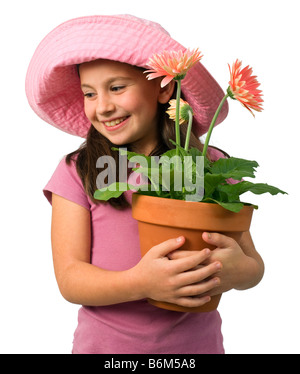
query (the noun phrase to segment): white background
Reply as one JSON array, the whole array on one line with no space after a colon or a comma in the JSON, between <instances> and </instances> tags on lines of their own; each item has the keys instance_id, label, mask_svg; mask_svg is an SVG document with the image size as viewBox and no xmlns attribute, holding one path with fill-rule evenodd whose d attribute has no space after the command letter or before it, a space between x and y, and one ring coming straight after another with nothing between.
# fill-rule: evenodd
<instances>
[{"instance_id":1,"label":"white background","mask_svg":"<svg viewBox=\"0 0 300 374\"><path fill-rule=\"evenodd\" d=\"M0 353L71 353L73 331L76 327L78 306L69 304L61 297L56 284L52 264L50 237L51 207L42 194L42 190L62 156L78 147L83 140L61 132L40 120L28 106L24 90L25 74L31 57L37 45L46 34L59 24L69 19L86 15L128 13L159 22L180 42L187 47L200 49L204 53L203 63L225 90L227 88L229 77L227 64L238 58L253 67L264 93L264 111L257 114L255 120L238 102L230 101L230 113L226 121L213 132L212 143L223 148L232 155L256 160L260 165L256 181L272 184L289 192L289 196L251 195L247 199L261 207L253 214L252 233L256 246L264 259L266 267L265 277L258 287L247 291L233 291L223 296L219 309L223 319L224 344L227 353L300 353L299 298L299 272L300 260L298 200L299 166L297 149L299 145L299 25L298 21L299 3L295 0L276 1L256 0L249 1L235 0L193 0L185 1L155 0L148 2L129 0L100 1L62 0L41 1L37 0L11 0L0 4L1 66L0 70L1 140L1 162L0 309Z\"/></svg>"}]
</instances>

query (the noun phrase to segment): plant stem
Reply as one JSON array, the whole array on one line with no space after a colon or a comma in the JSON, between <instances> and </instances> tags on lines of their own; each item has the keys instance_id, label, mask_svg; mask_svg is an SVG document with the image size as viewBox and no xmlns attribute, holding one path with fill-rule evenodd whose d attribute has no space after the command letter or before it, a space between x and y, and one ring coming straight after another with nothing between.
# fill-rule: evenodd
<instances>
[{"instance_id":1,"label":"plant stem","mask_svg":"<svg viewBox=\"0 0 300 374\"><path fill-rule=\"evenodd\" d=\"M206 137L204 146L203 151L203 155L205 158L207 151L208 147L210 138L216 121L221 110L225 102L229 96L229 94L227 93L222 100L219 105L212 120Z\"/></svg>"},{"instance_id":2,"label":"plant stem","mask_svg":"<svg viewBox=\"0 0 300 374\"><path fill-rule=\"evenodd\" d=\"M190 110L188 111L189 117L189 119L187 131L185 145L185 151L188 151L190 138L192 125L193 115L192 111Z\"/></svg>"},{"instance_id":3,"label":"plant stem","mask_svg":"<svg viewBox=\"0 0 300 374\"><path fill-rule=\"evenodd\" d=\"M176 116L175 123L176 141L176 155L179 156L179 149L178 144L180 147L180 131L179 124L180 106L181 88L181 79L177 79L177 86L176 105Z\"/></svg>"}]
</instances>

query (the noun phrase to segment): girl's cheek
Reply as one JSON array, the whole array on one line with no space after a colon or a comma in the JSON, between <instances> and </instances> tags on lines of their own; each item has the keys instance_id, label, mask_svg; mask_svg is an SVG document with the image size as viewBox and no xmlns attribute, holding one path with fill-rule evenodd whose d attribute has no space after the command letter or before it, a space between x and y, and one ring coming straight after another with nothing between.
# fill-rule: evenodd
<instances>
[{"instance_id":1,"label":"girl's cheek","mask_svg":"<svg viewBox=\"0 0 300 374\"><path fill-rule=\"evenodd\" d=\"M91 121L92 121L94 116L93 115L93 111L94 113L93 109L90 104L86 103L84 105L84 111L87 118Z\"/></svg>"}]
</instances>

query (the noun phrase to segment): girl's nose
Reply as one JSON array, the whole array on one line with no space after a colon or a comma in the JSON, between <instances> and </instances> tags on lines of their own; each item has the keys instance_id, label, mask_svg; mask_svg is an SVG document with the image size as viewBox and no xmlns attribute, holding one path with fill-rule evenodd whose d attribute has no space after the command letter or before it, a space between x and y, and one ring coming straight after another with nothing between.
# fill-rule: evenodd
<instances>
[{"instance_id":1,"label":"girl's nose","mask_svg":"<svg viewBox=\"0 0 300 374\"><path fill-rule=\"evenodd\" d=\"M100 95L98 96L97 107L97 114L99 117L104 116L106 116L110 114L115 110L115 106L111 99L110 99L109 95Z\"/></svg>"}]
</instances>

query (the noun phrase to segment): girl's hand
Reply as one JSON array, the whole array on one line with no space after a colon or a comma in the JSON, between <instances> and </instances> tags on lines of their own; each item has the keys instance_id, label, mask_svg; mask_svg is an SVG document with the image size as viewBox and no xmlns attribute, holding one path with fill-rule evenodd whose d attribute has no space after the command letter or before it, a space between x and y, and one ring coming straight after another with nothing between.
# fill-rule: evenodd
<instances>
[{"instance_id":1,"label":"girl's hand","mask_svg":"<svg viewBox=\"0 0 300 374\"><path fill-rule=\"evenodd\" d=\"M245 289L253 287L261 280L264 270L264 265L262 259L256 251L249 232L243 233L243 234L239 244L233 239L227 236L217 233L203 233L203 239L208 243L217 247L213 250L212 250L210 255L206 260L202 262L201 267L213 264L219 264L219 270L217 274L219 281L219 285L208 292L199 296L209 295L211 296L226 292L232 289ZM178 250L171 253L169 257L173 259L178 259L193 255L193 251L186 251Z\"/></svg>"},{"instance_id":2,"label":"girl's hand","mask_svg":"<svg viewBox=\"0 0 300 374\"><path fill-rule=\"evenodd\" d=\"M217 247L211 253L211 255L206 262L207 265L218 261L222 264L220 272L218 274L220 281L220 285L208 293L210 296L228 291L232 289L246 289L255 286L262 278L264 267L262 260L256 251L249 232L243 233L243 234L239 244L233 239L227 236L216 233L204 233L203 238L206 242Z\"/></svg>"},{"instance_id":3,"label":"girl's hand","mask_svg":"<svg viewBox=\"0 0 300 374\"><path fill-rule=\"evenodd\" d=\"M135 278L139 279L140 287L143 293L143 297L147 297L159 301L168 302L187 307L196 307L204 305L211 299L209 295L201 296L203 294L207 293L211 294L213 289L220 284L220 279L212 276L220 269L220 262L209 261L212 252L208 249L198 251L194 251L190 255L175 259L169 259L173 256L168 257L171 252L175 251L184 244L184 237L178 237L180 238L168 240L150 249L137 265L133 269L135 272ZM211 262L206 266L200 266L205 262Z\"/></svg>"}]
</instances>

